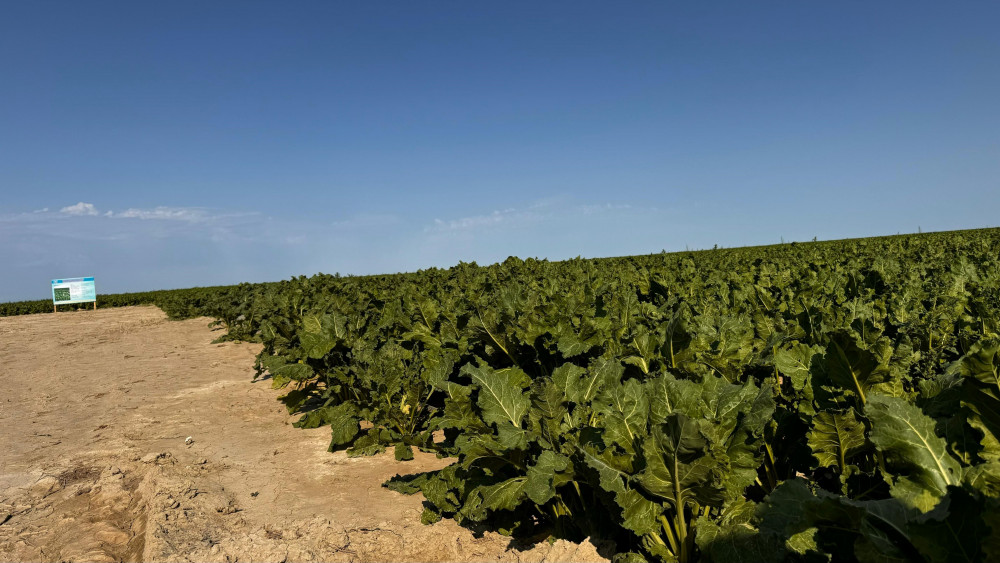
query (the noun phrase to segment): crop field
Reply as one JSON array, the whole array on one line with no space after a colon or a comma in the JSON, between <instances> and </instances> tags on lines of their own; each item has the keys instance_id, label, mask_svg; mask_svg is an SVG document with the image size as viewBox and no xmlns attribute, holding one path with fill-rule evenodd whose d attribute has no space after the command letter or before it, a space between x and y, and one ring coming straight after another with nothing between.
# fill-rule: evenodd
<instances>
[{"instance_id":1,"label":"crop field","mask_svg":"<svg viewBox=\"0 0 1000 563\"><path fill-rule=\"evenodd\" d=\"M469 264L396 275L345 277L319 274L280 282L100 297L101 305L157 304L171 319L213 318L218 342L254 342L256 381L269 382L299 429L328 434L329 451L349 457L393 455L403 468L382 486L421 505L412 518L432 528L448 521L463 528L509 536L520 546L591 540L613 561L879 561L1000 561L1000 230L993 229L559 262L513 258L487 267ZM0 315L50 311L51 301L0 304ZM407 461L437 456L442 463L407 471Z\"/></svg>"}]
</instances>

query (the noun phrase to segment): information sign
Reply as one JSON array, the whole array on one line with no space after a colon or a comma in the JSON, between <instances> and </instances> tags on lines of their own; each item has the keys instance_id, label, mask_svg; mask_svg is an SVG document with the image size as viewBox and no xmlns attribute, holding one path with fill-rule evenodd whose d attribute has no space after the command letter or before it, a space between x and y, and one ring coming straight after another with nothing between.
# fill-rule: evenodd
<instances>
[{"instance_id":1,"label":"information sign","mask_svg":"<svg viewBox=\"0 0 1000 563\"><path fill-rule=\"evenodd\" d=\"M96 291L95 282L93 277L78 278L56 279L52 280L52 293L54 305L96 302Z\"/></svg>"}]
</instances>

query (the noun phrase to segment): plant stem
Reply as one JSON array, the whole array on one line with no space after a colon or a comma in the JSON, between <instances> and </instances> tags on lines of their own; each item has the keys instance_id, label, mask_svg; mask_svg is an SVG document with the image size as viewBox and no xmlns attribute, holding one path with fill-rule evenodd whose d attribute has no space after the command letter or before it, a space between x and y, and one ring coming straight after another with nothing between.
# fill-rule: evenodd
<instances>
[{"instance_id":1,"label":"plant stem","mask_svg":"<svg viewBox=\"0 0 1000 563\"><path fill-rule=\"evenodd\" d=\"M679 548L675 534L669 521L661 514L659 518L661 525L665 532L672 552L676 555L679 555Z\"/></svg>"}]
</instances>

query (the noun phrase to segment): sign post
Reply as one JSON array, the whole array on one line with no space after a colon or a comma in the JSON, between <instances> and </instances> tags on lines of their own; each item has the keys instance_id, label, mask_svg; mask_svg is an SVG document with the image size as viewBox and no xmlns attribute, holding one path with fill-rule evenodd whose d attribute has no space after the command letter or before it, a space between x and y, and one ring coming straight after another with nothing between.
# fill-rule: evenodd
<instances>
[{"instance_id":1,"label":"sign post","mask_svg":"<svg viewBox=\"0 0 1000 563\"><path fill-rule=\"evenodd\" d=\"M53 296L54 312L57 312L58 305L64 304L88 303L93 302L95 311L97 309L97 305L95 281L93 277L78 278L56 279L52 280L52 292Z\"/></svg>"}]
</instances>

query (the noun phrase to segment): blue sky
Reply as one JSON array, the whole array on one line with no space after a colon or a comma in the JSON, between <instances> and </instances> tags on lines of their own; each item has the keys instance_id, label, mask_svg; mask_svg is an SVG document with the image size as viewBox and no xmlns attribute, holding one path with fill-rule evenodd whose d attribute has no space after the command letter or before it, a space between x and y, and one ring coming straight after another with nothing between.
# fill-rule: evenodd
<instances>
[{"instance_id":1,"label":"blue sky","mask_svg":"<svg viewBox=\"0 0 1000 563\"><path fill-rule=\"evenodd\" d=\"M991 226L1000 224L1000 4L983 2L675 3L544 2L238 2L7 2L0 8L0 300L46 298L53 277L95 275L101 292L115 292L280 279L299 274L396 272L468 261L490 263L512 255L561 259L741 245Z\"/></svg>"}]
</instances>

